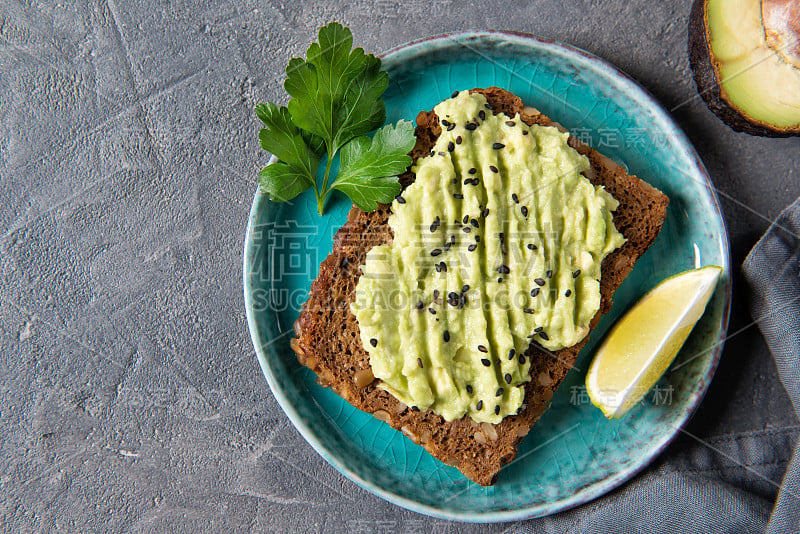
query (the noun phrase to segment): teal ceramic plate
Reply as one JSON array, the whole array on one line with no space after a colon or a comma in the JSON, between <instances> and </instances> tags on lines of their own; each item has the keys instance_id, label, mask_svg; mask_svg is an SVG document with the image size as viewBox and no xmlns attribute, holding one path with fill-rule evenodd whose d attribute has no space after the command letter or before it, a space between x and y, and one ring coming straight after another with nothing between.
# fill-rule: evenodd
<instances>
[{"instance_id":1,"label":"teal ceramic plate","mask_svg":"<svg viewBox=\"0 0 800 534\"><path fill-rule=\"evenodd\" d=\"M437 460L388 425L352 407L329 390L318 386L312 373L298 363L290 348L291 328L321 262L331 250L333 234L344 221L351 204L342 197L331 199L324 217L316 215L314 196L306 193L290 203L274 204L257 193L251 210L244 254L244 288L249 328L260 364L274 395L296 427L325 460L363 488L401 506L432 516L464 521L505 521L550 514L591 500L631 478L661 452L698 405L717 366L727 326L731 288L727 234L715 194L702 163L685 136L652 96L611 65L578 49L526 35L491 32L468 32L441 36L405 44L383 55L383 64L391 78L385 97L388 120L413 119L420 110L429 110L456 90L496 85L509 90L570 129L576 135L670 196L667 222L658 238L615 294L613 309L600 323L546 412L522 443L515 461L503 469L495 486L484 489ZM718 264L726 270L706 313L666 375L634 410L621 420L609 421L590 403L583 387L584 375L597 342L621 313L662 279L683 270L706 264Z\"/></svg>"}]
</instances>

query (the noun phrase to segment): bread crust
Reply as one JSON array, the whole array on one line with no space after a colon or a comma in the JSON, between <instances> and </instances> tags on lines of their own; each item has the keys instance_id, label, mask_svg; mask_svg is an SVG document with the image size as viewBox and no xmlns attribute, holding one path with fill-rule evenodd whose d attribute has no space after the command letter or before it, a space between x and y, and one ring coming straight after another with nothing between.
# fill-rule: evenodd
<instances>
[{"instance_id":1,"label":"bread crust","mask_svg":"<svg viewBox=\"0 0 800 534\"><path fill-rule=\"evenodd\" d=\"M414 411L377 386L377 380L372 379L368 355L361 343L357 320L349 309L368 250L379 244L391 243L393 237L388 221L390 205L382 205L375 211L366 214L354 206L349 213L347 221L335 235L332 252L323 262L295 326L296 337L290 341L299 361L317 374L319 383L329 387L354 406L390 424L443 462L456 467L471 480L484 486L493 485L501 468L516 456L518 444L549 406L553 394L574 364L579 352L588 340L588 336L577 345L554 352L545 351L532 343L530 381L525 384L525 401L519 414L506 417L500 424L477 423L467 416L450 422L430 411ZM657 236L665 220L668 198L658 190L634 176L627 174L623 168L575 138L570 136L569 144L590 159L591 169L586 174L592 183L604 186L620 203L613 216L615 225L628 241L605 258L601 267L601 305L589 326L593 330L600 319L611 307L613 294ZM548 117L524 106L520 98L500 88L471 89L483 94L496 113L503 112L512 117L518 113L526 124L555 125ZM418 114L416 131L417 140L411 155L414 161L429 153L441 131L438 118L432 110ZM410 170L400 177L404 189L415 179Z\"/></svg>"}]
</instances>

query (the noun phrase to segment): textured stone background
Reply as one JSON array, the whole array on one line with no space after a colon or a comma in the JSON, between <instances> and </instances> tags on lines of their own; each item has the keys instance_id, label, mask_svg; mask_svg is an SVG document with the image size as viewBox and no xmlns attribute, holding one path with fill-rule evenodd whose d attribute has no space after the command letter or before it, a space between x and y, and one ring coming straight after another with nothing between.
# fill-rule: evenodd
<instances>
[{"instance_id":1,"label":"textured stone background","mask_svg":"<svg viewBox=\"0 0 800 534\"><path fill-rule=\"evenodd\" d=\"M503 525L467 526L424 518L367 494L327 465L292 427L270 393L256 361L247 332L241 285L241 250L256 174L267 158L256 142L255 102L285 99L281 84L286 60L303 52L320 25L334 18L352 27L358 43L376 53L417 37L461 29L514 29L558 39L589 50L624 69L658 97L692 138L719 190L737 265L777 213L800 194L800 139L771 140L734 133L719 122L697 98L686 55L688 0L675 3L621 0L506 2L397 1L309 2L114 0L34 3L2 0L0 4L0 491L0 522L10 531L355 531L498 532ZM689 430L704 437L797 424L765 346L744 308L747 290L737 272L731 334L717 376ZM665 454L678 455L686 438L679 438Z\"/></svg>"}]
</instances>

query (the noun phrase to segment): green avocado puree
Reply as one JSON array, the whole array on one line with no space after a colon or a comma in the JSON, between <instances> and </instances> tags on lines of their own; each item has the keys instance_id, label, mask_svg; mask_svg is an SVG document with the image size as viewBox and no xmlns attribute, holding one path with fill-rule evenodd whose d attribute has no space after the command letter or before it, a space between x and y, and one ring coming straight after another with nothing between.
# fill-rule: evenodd
<instances>
[{"instance_id":1,"label":"green avocado puree","mask_svg":"<svg viewBox=\"0 0 800 534\"><path fill-rule=\"evenodd\" d=\"M590 321L600 307L601 260L626 241L613 225L612 214L619 204L604 188L592 185L581 173L591 168L588 159L567 145L568 135L550 127L524 125L519 116L493 115L484 96L463 91L434 108L443 128L431 154L414 162L415 181L393 202L389 224L394 234L393 244L376 246L368 254L351 308L359 323L361 339L370 356L370 364L380 386L413 409L430 409L449 421L466 415L478 422L496 423L520 410L531 363L527 349L531 340L552 351L576 344L588 334Z\"/></svg>"}]
</instances>

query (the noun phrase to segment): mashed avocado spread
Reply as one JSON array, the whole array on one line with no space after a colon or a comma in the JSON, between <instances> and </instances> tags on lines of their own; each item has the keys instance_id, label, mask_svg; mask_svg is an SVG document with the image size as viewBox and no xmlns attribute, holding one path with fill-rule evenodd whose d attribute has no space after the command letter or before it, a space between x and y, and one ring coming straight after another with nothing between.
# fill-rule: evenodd
<instances>
[{"instance_id":1,"label":"mashed avocado spread","mask_svg":"<svg viewBox=\"0 0 800 534\"><path fill-rule=\"evenodd\" d=\"M463 91L434 108L443 130L429 156L418 159L413 168L417 179L393 202L389 224L394 234L393 244L374 247L368 254L351 308L358 321L362 342L369 354L373 374L382 381L381 386L413 409L430 409L449 421L467 415L478 422L497 423L520 409L524 396L524 383L530 380L530 340L552 351L574 345L587 335L590 321L600 307L601 261L625 240L612 223L612 213L619 203L601 187L596 187L580 173L590 168L589 160L567 145L568 135L552 127L526 126L518 116L494 115L484 96Z\"/></svg>"}]
</instances>

